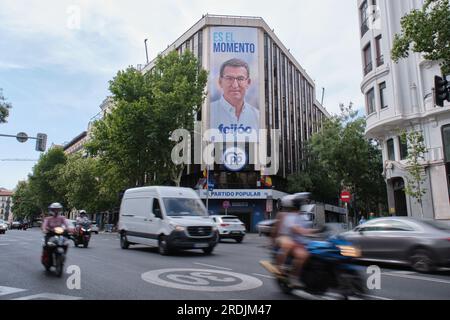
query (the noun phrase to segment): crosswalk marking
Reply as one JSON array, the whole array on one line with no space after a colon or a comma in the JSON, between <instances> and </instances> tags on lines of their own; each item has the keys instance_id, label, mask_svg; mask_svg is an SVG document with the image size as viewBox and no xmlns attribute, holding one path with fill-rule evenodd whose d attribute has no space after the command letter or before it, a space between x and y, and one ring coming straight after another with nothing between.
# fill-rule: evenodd
<instances>
[{"instance_id":1,"label":"crosswalk marking","mask_svg":"<svg viewBox=\"0 0 450 320\"><path fill-rule=\"evenodd\" d=\"M27 291L26 289L14 288L12 287L0 286L0 296L12 294L20 292Z\"/></svg>"}]
</instances>

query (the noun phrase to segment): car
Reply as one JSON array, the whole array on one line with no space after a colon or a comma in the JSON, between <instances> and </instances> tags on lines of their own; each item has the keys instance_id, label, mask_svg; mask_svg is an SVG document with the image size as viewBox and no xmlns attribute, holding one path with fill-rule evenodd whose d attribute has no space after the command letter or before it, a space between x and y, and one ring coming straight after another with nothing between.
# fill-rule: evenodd
<instances>
[{"instance_id":1,"label":"car","mask_svg":"<svg viewBox=\"0 0 450 320\"><path fill-rule=\"evenodd\" d=\"M426 273L431 272L440 267L450 267L450 225L441 221L433 220L417 219L409 217L385 217L373 219L356 227L352 230L341 234L342 237L361 249L361 260L401 264L407 265L411 267L416 271Z\"/></svg>"},{"instance_id":2,"label":"car","mask_svg":"<svg viewBox=\"0 0 450 320\"><path fill-rule=\"evenodd\" d=\"M246 231L245 225L237 216L229 215L211 215L210 217L213 221L217 227L219 234L219 240L224 239L234 239L237 243L241 243L245 237Z\"/></svg>"},{"instance_id":3,"label":"car","mask_svg":"<svg viewBox=\"0 0 450 320\"><path fill-rule=\"evenodd\" d=\"M270 236L273 228L277 220L278 219L268 219L270 220L265 220L261 221L257 224L257 228L259 236L265 235L266 236Z\"/></svg>"},{"instance_id":4,"label":"car","mask_svg":"<svg viewBox=\"0 0 450 320\"><path fill-rule=\"evenodd\" d=\"M0 219L0 234L5 234L7 229L8 229L8 225L7 224L4 220Z\"/></svg>"},{"instance_id":5,"label":"car","mask_svg":"<svg viewBox=\"0 0 450 320\"><path fill-rule=\"evenodd\" d=\"M22 223L18 221L13 221L10 226L10 229L22 229Z\"/></svg>"},{"instance_id":6,"label":"car","mask_svg":"<svg viewBox=\"0 0 450 320\"><path fill-rule=\"evenodd\" d=\"M92 222L91 227L91 232L92 232L96 234L100 233L99 232L99 229L97 224Z\"/></svg>"}]
</instances>

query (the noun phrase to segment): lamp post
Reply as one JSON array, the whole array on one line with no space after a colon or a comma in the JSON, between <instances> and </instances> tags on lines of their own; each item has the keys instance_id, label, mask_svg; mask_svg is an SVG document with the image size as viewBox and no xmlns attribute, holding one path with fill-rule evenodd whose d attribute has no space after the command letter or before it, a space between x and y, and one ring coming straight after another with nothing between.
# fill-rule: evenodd
<instances>
[{"instance_id":1,"label":"lamp post","mask_svg":"<svg viewBox=\"0 0 450 320\"><path fill-rule=\"evenodd\" d=\"M146 55L146 59L148 65L149 62L148 56L147 43L148 39L146 39L144 40Z\"/></svg>"}]
</instances>

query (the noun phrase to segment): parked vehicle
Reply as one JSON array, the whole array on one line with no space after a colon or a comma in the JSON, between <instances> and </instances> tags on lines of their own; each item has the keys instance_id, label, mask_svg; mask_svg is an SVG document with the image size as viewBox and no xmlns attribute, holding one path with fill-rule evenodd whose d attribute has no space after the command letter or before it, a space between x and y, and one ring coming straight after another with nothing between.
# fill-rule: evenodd
<instances>
[{"instance_id":1,"label":"parked vehicle","mask_svg":"<svg viewBox=\"0 0 450 320\"><path fill-rule=\"evenodd\" d=\"M257 228L259 236L263 236L262 235L266 236L270 236L273 228L277 220L275 219L271 219L269 220L265 220L261 221L257 224Z\"/></svg>"},{"instance_id":2,"label":"parked vehicle","mask_svg":"<svg viewBox=\"0 0 450 320\"><path fill-rule=\"evenodd\" d=\"M21 229L22 227L21 222L17 221L13 221L10 226L10 229Z\"/></svg>"},{"instance_id":3,"label":"parked vehicle","mask_svg":"<svg viewBox=\"0 0 450 320\"><path fill-rule=\"evenodd\" d=\"M361 259L371 261L405 264L410 266L415 270L421 272L430 272L441 266L443 267L450 266L450 226L442 222L434 220L422 220L406 217L385 217L371 220L359 226L348 232L343 233L342 236L356 245L362 250L362 254Z\"/></svg>"},{"instance_id":4,"label":"parked vehicle","mask_svg":"<svg viewBox=\"0 0 450 320\"><path fill-rule=\"evenodd\" d=\"M91 232L97 234L99 233L99 229L97 224L96 223L92 223L91 226Z\"/></svg>"},{"instance_id":5,"label":"parked vehicle","mask_svg":"<svg viewBox=\"0 0 450 320\"><path fill-rule=\"evenodd\" d=\"M61 227L57 227L50 231L47 236L48 240L44 244L44 249L41 261L47 271L51 271L52 268L54 268L55 274L59 277L61 277L63 272L65 260L69 242L68 241L68 235L66 230Z\"/></svg>"},{"instance_id":6,"label":"parked vehicle","mask_svg":"<svg viewBox=\"0 0 450 320\"><path fill-rule=\"evenodd\" d=\"M121 247L126 250L131 244L141 244L158 247L161 254L166 255L177 249L201 249L206 254L212 253L218 241L218 235L217 228L208 215L204 205L195 191L189 188L167 187L155 187L134 188L126 190L121 202L118 227Z\"/></svg>"},{"instance_id":7,"label":"parked vehicle","mask_svg":"<svg viewBox=\"0 0 450 320\"><path fill-rule=\"evenodd\" d=\"M229 215L210 215L211 219L213 220L215 224L218 229L219 235L219 239L234 239L236 242L241 243L245 237L246 231L245 225L237 216Z\"/></svg>"},{"instance_id":8,"label":"parked vehicle","mask_svg":"<svg viewBox=\"0 0 450 320\"><path fill-rule=\"evenodd\" d=\"M7 224L4 220L0 219L0 234L5 234L7 229L8 229L8 225Z\"/></svg>"},{"instance_id":9,"label":"parked vehicle","mask_svg":"<svg viewBox=\"0 0 450 320\"><path fill-rule=\"evenodd\" d=\"M322 295L330 291L335 291L340 294L342 298L347 299L351 296L357 296L365 293L365 284L362 275L362 270L360 266L355 265L353 259L359 256L359 250L346 240L333 234L329 234L328 230L325 226L323 231L327 231L322 236L313 238L306 244L306 248L309 252L310 256L303 268L300 278L301 286L292 284L290 278L281 272L276 266L275 261L260 261L261 265L275 276L278 284L283 293L289 294L294 290L302 290L313 295ZM288 259L287 266L287 274L292 267L292 259ZM275 260L278 248L271 248L273 256L273 260Z\"/></svg>"}]
</instances>

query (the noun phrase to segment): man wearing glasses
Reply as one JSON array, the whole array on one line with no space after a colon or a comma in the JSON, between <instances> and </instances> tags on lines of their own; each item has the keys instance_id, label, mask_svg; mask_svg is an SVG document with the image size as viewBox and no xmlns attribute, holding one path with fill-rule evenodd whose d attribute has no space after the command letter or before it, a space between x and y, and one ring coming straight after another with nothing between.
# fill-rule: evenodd
<instances>
[{"instance_id":1,"label":"man wearing glasses","mask_svg":"<svg viewBox=\"0 0 450 320\"><path fill-rule=\"evenodd\" d=\"M220 99L211 103L211 124L210 128L219 130L221 134L228 135L243 135L251 137L257 137L259 126L259 110L245 101L246 92L251 84L249 65L245 61L234 58L223 63L220 70L220 75L219 84L223 92L223 94Z\"/></svg>"}]
</instances>

